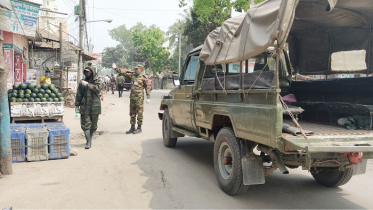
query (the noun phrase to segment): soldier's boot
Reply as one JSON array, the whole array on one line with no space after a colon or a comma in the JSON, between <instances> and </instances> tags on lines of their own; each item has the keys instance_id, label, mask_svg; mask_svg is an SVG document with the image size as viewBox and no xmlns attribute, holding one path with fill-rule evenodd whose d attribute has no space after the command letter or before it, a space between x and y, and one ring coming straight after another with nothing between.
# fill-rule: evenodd
<instances>
[{"instance_id":1,"label":"soldier's boot","mask_svg":"<svg viewBox=\"0 0 373 210\"><path fill-rule=\"evenodd\" d=\"M135 130L135 125L134 124L132 125L131 126L130 130L127 131L126 134L130 134L134 132Z\"/></svg>"},{"instance_id":2,"label":"soldier's boot","mask_svg":"<svg viewBox=\"0 0 373 210\"><path fill-rule=\"evenodd\" d=\"M137 129L133 132L133 134L137 134L142 132L141 125L138 125Z\"/></svg>"},{"instance_id":3,"label":"soldier's boot","mask_svg":"<svg viewBox=\"0 0 373 210\"><path fill-rule=\"evenodd\" d=\"M90 149L91 145L91 134L90 130L86 130L85 132L84 130L86 140L86 144L85 149Z\"/></svg>"},{"instance_id":4,"label":"soldier's boot","mask_svg":"<svg viewBox=\"0 0 373 210\"><path fill-rule=\"evenodd\" d=\"M96 131L97 130L91 130L90 133L90 138L89 147L93 146L92 145L93 137Z\"/></svg>"}]
</instances>

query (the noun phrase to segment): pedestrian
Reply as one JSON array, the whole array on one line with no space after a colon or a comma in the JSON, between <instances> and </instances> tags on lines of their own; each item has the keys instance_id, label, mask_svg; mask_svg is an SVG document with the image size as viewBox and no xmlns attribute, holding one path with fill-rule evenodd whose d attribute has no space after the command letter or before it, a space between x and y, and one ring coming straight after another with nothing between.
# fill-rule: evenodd
<instances>
[{"instance_id":1,"label":"pedestrian","mask_svg":"<svg viewBox=\"0 0 373 210\"><path fill-rule=\"evenodd\" d=\"M123 90L125 81L125 77L124 74L120 73L118 73L117 80L117 84L119 96L119 98L122 97Z\"/></svg>"},{"instance_id":2,"label":"pedestrian","mask_svg":"<svg viewBox=\"0 0 373 210\"><path fill-rule=\"evenodd\" d=\"M126 134L137 134L142 132L143 116L144 91L145 90L146 91L147 99L147 103L150 103L150 90L149 86L147 82L147 77L143 75L142 76L143 65L137 65L135 68L135 72L133 73L134 72L121 73L126 77L127 77L131 79L131 83L130 104L130 122L131 126L130 130L127 131ZM112 67L113 67L118 73L122 71L120 69L116 67L115 63L114 62ZM137 125L138 125L137 129L135 129L136 119L137 116Z\"/></svg>"},{"instance_id":3,"label":"pedestrian","mask_svg":"<svg viewBox=\"0 0 373 210\"><path fill-rule=\"evenodd\" d=\"M50 85L51 83L51 73L49 69L48 68L45 72L45 76L43 76L40 80L40 84L45 84Z\"/></svg>"},{"instance_id":4,"label":"pedestrian","mask_svg":"<svg viewBox=\"0 0 373 210\"><path fill-rule=\"evenodd\" d=\"M114 90L116 89L116 77L115 79L114 74L111 74L110 81L110 87L112 91L112 94L114 94Z\"/></svg>"},{"instance_id":5,"label":"pedestrian","mask_svg":"<svg viewBox=\"0 0 373 210\"><path fill-rule=\"evenodd\" d=\"M85 149L90 149L92 142L92 138L97 129L98 118L101 113L101 109L100 92L102 88L102 84L96 76L96 72L91 69L90 67L86 67L84 70L85 79L80 81L77 91L76 98L75 106L77 107L75 109L76 113L79 109L81 116L81 127L84 132L86 140L86 145Z\"/></svg>"}]
</instances>

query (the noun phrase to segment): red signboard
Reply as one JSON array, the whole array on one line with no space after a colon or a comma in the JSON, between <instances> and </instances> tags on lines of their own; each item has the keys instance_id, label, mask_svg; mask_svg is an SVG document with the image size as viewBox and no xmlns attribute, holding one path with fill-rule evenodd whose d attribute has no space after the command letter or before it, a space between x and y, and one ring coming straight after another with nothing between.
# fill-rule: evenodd
<instances>
[{"instance_id":1,"label":"red signboard","mask_svg":"<svg viewBox=\"0 0 373 210\"><path fill-rule=\"evenodd\" d=\"M5 65L9 67L9 73L7 79L7 87L8 89L12 89L13 81L13 50L11 49L3 49L3 53L5 64Z\"/></svg>"},{"instance_id":2,"label":"red signboard","mask_svg":"<svg viewBox=\"0 0 373 210\"><path fill-rule=\"evenodd\" d=\"M21 84L23 81L23 74L22 70L23 65L21 61L22 61L22 55L15 55L14 58L14 83L17 84Z\"/></svg>"}]
</instances>

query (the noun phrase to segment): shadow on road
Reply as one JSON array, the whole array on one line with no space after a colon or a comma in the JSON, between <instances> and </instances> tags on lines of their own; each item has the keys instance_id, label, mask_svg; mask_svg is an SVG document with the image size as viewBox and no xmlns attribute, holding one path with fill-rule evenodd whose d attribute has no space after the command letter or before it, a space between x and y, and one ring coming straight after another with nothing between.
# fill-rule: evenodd
<instances>
[{"instance_id":1,"label":"shadow on road","mask_svg":"<svg viewBox=\"0 0 373 210\"><path fill-rule=\"evenodd\" d=\"M231 209L246 208L253 208L268 209L272 208L281 209L307 208L308 209L362 209L363 207L344 198L346 194L342 193L342 188L328 188L320 185L315 182L311 175L306 173L300 169L290 170L290 175L283 175L276 171L272 174L266 176L266 183L262 185L250 186L248 192L235 196L229 196L221 191L216 180L213 165L213 144L209 142L199 139L189 138L180 138L175 148L167 148L163 146L162 139L145 140L142 144L143 153L140 159L134 163L143 171L142 176L147 177L147 182L142 186L145 190L149 191L153 194L150 202L149 207L154 209L159 208L227 208Z\"/></svg>"}]
</instances>

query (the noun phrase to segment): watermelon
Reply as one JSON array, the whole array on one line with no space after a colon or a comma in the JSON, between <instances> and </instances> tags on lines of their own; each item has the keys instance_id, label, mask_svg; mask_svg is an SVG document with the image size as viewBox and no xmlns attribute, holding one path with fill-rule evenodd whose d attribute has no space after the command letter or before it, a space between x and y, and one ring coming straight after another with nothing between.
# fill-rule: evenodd
<instances>
[{"instance_id":1,"label":"watermelon","mask_svg":"<svg viewBox=\"0 0 373 210\"><path fill-rule=\"evenodd\" d=\"M18 90L19 89L19 85L14 84L13 86L13 90Z\"/></svg>"},{"instance_id":2,"label":"watermelon","mask_svg":"<svg viewBox=\"0 0 373 210\"><path fill-rule=\"evenodd\" d=\"M48 88L51 90L54 90L55 89L55 85L54 84L50 84Z\"/></svg>"},{"instance_id":3,"label":"watermelon","mask_svg":"<svg viewBox=\"0 0 373 210\"><path fill-rule=\"evenodd\" d=\"M16 101L17 102L22 102L22 99L21 98L17 98Z\"/></svg>"},{"instance_id":4,"label":"watermelon","mask_svg":"<svg viewBox=\"0 0 373 210\"><path fill-rule=\"evenodd\" d=\"M16 93L21 94L19 93L24 94L24 90L20 90Z\"/></svg>"},{"instance_id":5,"label":"watermelon","mask_svg":"<svg viewBox=\"0 0 373 210\"><path fill-rule=\"evenodd\" d=\"M27 89L33 90L34 89L34 85L30 84L28 86L27 84Z\"/></svg>"},{"instance_id":6,"label":"watermelon","mask_svg":"<svg viewBox=\"0 0 373 210\"><path fill-rule=\"evenodd\" d=\"M38 93L39 91L39 90L35 88L31 91L34 93Z\"/></svg>"},{"instance_id":7,"label":"watermelon","mask_svg":"<svg viewBox=\"0 0 373 210\"><path fill-rule=\"evenodd\" d=\"M51 98L56 98L57 97L56 94L52 93L50 95Z\"/></svg>"},{"instance_id":8,"label":"watermelon","mask_svg":"<svg viewBox=\"0 0 373 210\"><path fill-rule=\"evenodd\" d=\"M49 98L49 94L45 93L44 96L44 98Z\"/></svg>"},{"instance_id":9,"label":"watermelon","mask_svg":"<svg viewBox=\"0 0 373 210\"><path fill-rule=\"evenodd\" d=\"M62 94L61 93L57 93L56 95L58 98L62 97Z\"/></svg>"},{"instance_id":10,"label":"watermelon","mask_svg":"<svg viewBox=\"0 0 373 210\"><path fill-rule=\"evenodd\" d=\"M22 99L23 102L28 102L30 101L26 98Z\"/></svg>"},{"instance_id":11,"label":"watermelon","mask_svg":"<svg viewBox=\"0 0 373 210\"><path fill-rule=\"evenodd\" d=\"M35 102L35 99L33 98L29 98L29 102Z\"/></svg>"},{"instance_id":12,"label":"watermelon","mask_svg":"<svg viewBox=\"0 0 373 210\"><path fill-rule=\"evenodd\" d=\"M18 93L18 90L13 89L11 92L12 93Z\"/></svg>"},{"instance_id":13,"label":"watermelon","mask_svg":"<svg viewBox=\"0 0 373 210\"><path fill-rule=\"evenodd\" d=\"M53 98L48 98L47 101L49 102L53 102Z\"/></svg>"},{"instance_id":14,"label":"watermelon","mask_svg":"<svg viewBox=\"0 0 373 210\"><path fill-rule=\"evenodd\" d=\"M55 102L59 102L59 99L57 98L53 98L54 103Z\"/></svg>"},{"instance_id":15,"label":"watermelon","mask_svg":"<svg viewBox=\"0 0 373 210\"><path fill-rule=\"evenodd\" d=\"M31 94L32 93L30 89L26 89L25 92L25 94Z\"/></svg>"},{"instance_id":16,"label":"watermelon","mask_svg":"<svg viewBox=\"0 0 373 210\"><path fill-rule=\"evenodd\" d=\"M48 85L46 84L42 84L41 87L42 89L47 90L48 89Z\"/></svg>"},{"instance_id":17,"label":"watermelon","mask_svg":"<svg viewBox=\"0 0 373 210\"><path fill-rule=\"evenodd\" d=\"M24 98L30 98L32 96L30 94L26 93L25 95L24 93Z\"/></svg>"},{"instance_id":18,"label":"watermelon","mask_svg":"<svg viewBox=\"0 0 373 210\"><path fill-rule=\"evenodd\" d=\"M13 102L17 102L17 98L13 97L12 97L10 101Z\"/></svg>"},{"instance_id":19,"label":"watermelon","mask_svg":"<svg viewBox=\"0 0 373 210\"><path fill-rule=\"evenodd\" d=\"M58 89L56 88L53 90L51 91L56 94L59 93Z\"/></svg>"},{"instance_id":20,"label":"watermelon","mask_svg":"<svg viewBox=\"0 0 373 210\"><path fill-rule=\"evenodd\" d=\"M48 99L44 98L39 99L42 101L40 102L47 102L47 100Z\"/></svg>"},{"instance_id":21,"label":"watermelon","mask_svg":"<svg viewBox=\"0 0 373 210\"><path fill-rule=\"evenodd\" d=\"M42 93L38 93L37 96L39 98L43 98L44 95Z\"/></svg>"},{"instance_id":22,"label":"watermelon","mask_svg":"<svg viewBox=\"0 0 373 210\"><path fill-rule=\"evenodd\" d=\"M32 93L31 96L32 98L36 98L37 96L37 94L36 93Z\"/></svg>"},{"instance_id":23,"label":"watermelon","mask_svg":"<svg viewBox=\"0 0 373 210\"><path fill-rule=\"evenodd\" d=\"M64 98L63 97L59 97L59 101L64 101Z\"/></svg>"},{"instance_id":24,"label":"watermelon","mask_svg":"<svg viewBox=\"0 0 373 210\"><path fill-rule=\"evenodd\" d=\"M47 90L45 91L47 94L51 94L52 93L51 90Z\"/></svg>"},{"instance_id":25,"label":"watermelon","mask_svg":"<svg viewBox=\"0 0 373 210\"><path fill-rule=\"evenodd\" d=\"M39 85L35 85L34 89L40 89L42 87Z\"/></svg>"},{"instance_id":26,"label":"watermelon","mask_svg":"<svg viewBox=\"0 0 373 210\"><path fill-rule=\"evenodd\" d=\"M22 98L20 99L24 98L24 94L18 94L18 98Z\"/></svg>"},{"instance_id":27,"label":"watermelon","mask_svg":"<svg viewBox=\"0 0 373 210\"><path fill-rule=\"evenodd\" d=\"M43 89L39 89L39 93L40 93L44 94L45 92L45 90Z\"/></svg>"},{"instance_id":28,"label":"watermelon","mask_svg":"<svg viewBox=\"0 0 373 210\"><path fill-rule=\"evenodd\" d=\"M40 102L41 101L40 98L35 98L35 100L34 98L35 102Z\"/></svg>"},{"instance_id":29,"label":"watermelon","mask_svg":"<svg viewBox=\"0 0 373 210\"><path fill-rule=\"evenodd\" d=\"M18 94L15 92L14 91L11 95L11 97L17 97Z\"/></svg>"},{"instance_id":30,"label":"watermelon","mask_svg":"<svg viewBox=\"0 0 373 210\"><path fill-rule=\"evenodd\" d=\"M24 89L27 89L27 85L25 84L20 84L19 88L20 86L20 89L26 90Z\"/></svg>"}]
</instances>

